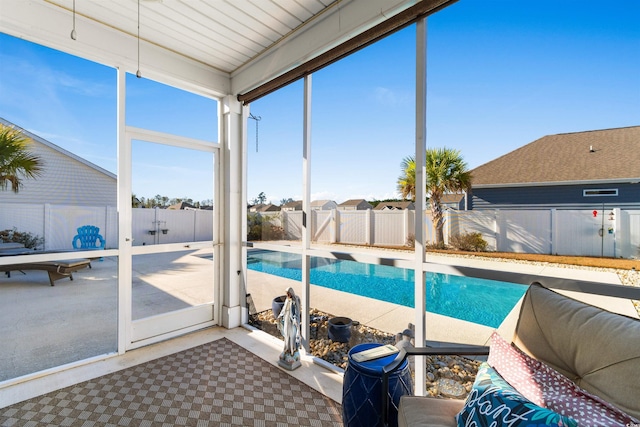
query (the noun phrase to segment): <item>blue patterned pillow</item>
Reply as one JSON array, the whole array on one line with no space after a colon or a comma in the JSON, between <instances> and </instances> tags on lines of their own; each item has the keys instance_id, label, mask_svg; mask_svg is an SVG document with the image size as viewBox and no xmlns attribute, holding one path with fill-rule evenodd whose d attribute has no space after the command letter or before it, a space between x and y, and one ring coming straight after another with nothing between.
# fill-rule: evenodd
<instances>
[{"instance_id":1,"label":"blue patterned pillow","mask_svg":"<svg viewBox=\"0 0 640 427\"><path fill-rule=\"evenodd\" d=\"M563 416L550 410L536 405L524 397L511 386L491 367L487 363L483 363L479 369L472 390L467 398L464 407L456 417L458 427L467 427L474 426L479 427L498 426L521 427L577 427L577 423L574 419Z\"/></svg>"}]
</instances>

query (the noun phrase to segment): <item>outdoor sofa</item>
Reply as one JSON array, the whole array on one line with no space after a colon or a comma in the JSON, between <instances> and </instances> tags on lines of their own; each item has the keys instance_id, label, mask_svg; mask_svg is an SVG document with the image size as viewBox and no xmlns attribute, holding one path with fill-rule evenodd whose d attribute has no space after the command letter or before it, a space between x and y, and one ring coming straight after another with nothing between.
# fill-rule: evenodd
<instances>
[{"instance_id":1,"label":"outdoor sofa","mask_svg":"<svg viewBox=\"0 0 640 427\"><path fill-rule=\"evenodd\" d=\"M530 412L538 406L566 415L586 426L638 426L640 417L640 320L614 313L586 304L545 288L538 284L532 284L523 299L518 321L510 343L495 332L492 337L487 362L481 368L467 400L460 400L411 396L402 396L398 408L398 427L417 426L448 427L457 425L457 416L462 417L459 425L505 425L508 416L515 417L504 408L523 397L520 407ZM383 389L388 383L388 375L400 366L409 354L429 355L434 353L432 348L410 348L401 351L395 360L384 368ZM531 425L553 425L554 420L542 413ZM437 349L436 354L442 354L448 350ZM383 414L389 414L388 408L383 408Z\"/></svg>"}]
</instances>

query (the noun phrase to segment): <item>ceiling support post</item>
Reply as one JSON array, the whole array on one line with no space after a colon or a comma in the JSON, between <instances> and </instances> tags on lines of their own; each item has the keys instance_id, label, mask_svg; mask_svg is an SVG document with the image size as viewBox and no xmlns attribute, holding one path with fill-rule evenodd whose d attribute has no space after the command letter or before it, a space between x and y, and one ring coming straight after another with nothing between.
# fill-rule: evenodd
<instances>
[{"instance_id":1,"label":"ceiling support post","mask_svg":"<svg viewBox=\"0 0 640 427\"><path fill-rule=\"evenodd\" d=\"M426 275L424 271L424 264L426 255L425 222L426 194L426 83L426 64L427 28L426 17L416 22L416 100L415 121L416 125L415 134L415 194L416 198L415 207L416 216L415 225L415 311L415 346L424 346L426 342ZM416 356L415 367L415 395L424 396L426 391L426 361L424 356Z\"/></svg>"}]
</instances>

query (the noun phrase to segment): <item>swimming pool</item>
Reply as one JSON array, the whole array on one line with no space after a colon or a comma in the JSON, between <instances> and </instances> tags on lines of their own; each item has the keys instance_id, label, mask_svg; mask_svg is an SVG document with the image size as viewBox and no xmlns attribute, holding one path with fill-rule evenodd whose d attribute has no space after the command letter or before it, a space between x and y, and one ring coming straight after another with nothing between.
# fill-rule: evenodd
<instances>
[{"instance_id":1,"label":"swimming pool","mask_svg":"<svg viewBox=\"0 0 640 427\"><path fill-rule=\"evenodd\" d=\"M495 328L496 329L526 291L526 286L511 283L433 273L427 273L427 311L476 323ZM388 266L368 264L350 261L311 257L310 282L315 285L359 295L409 307L414 307L414 271ZM301 255L281 252L262 250L253 250L248 252L248 268L252 270L296 280L301 280Z\"/></svg>"}]
</instances>

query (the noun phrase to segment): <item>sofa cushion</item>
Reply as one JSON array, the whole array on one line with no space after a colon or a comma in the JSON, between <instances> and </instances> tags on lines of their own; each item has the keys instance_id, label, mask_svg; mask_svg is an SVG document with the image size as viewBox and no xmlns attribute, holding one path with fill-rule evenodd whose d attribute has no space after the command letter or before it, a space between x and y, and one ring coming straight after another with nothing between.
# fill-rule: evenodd
<instances>
[{"instance_id":1,"label":"sofa cushion","mask_svg":"<svg viewBox=\"0 0 640 427\"><path fill-rule=\"evenodd\" d=\"M504 339L495 331L490 338L490 349L487 361L505 380L525 397L537 405L542 406L546 406L543 394L543 389L539 383L535 381L534 377L535 367L532 362L541 363L518 350Z\"/></svg>"},{"instance_id":2,"label":"sofa cushion","mask_svg":"<svg viewBox=\"0 0 640 427\"><path fill-rule=\"evenodd\" d=\"M464 400L443 399L426 397L406 396L402 396L400 400L398 412L398 427L456 427L455 415L463 408Z\"/></svg>"},{"instance_id":3,"label":"sofa cushion","mask_svg":"<svg viewBox=\"0 0 640 427\"><path fill-rule=\"evenodd\" d=\"M534 374L535 381L543 385L543 393L546 407L577 420L580 425L599 425L611 427L627 427L634 424L638 421L607 402L581 388L567 378L543 363L540 363Z\"/></svg>"},{"instance_id":4,"label":"sofa cushion","mask_svg":"<svg viewBox=\"0 0 640 427\"><path fill-rule=\"evenodd\" d=\"M636 418L640 418L640 405L637 397L640 396L640 381L637 381L637 374L640 370L640 320L613 313L575 300L537 285L531 285L523 301L513 343L529 355L543 362L570 379L588 392L612 404L626 413Z\"/></svg>"},{"instance_id":5,"label":"sofa cushion","mask_svg":"<svg viewBox=\"0 0 640 427\"><path fill-rule=\"evenodd\" d=\"M611 427L623 427L635 423L635 420L612 405L587 392L559 373L541 362L532 358L508 343L498 334L494 333L491 338L491 344L488 362L508 383L534 403L575 419L581 425L601 425Z\"/></svg>"},{"instance_id":6,"label":"sofa cushion","mask_svg":"<svg viewBox=\"0 0 640 427\"><path fill-rule=\"evenodd\" d=\"M472 389L461 412L456 417L458 426L461 427L474 425L478 426L505 425L512 427L525 427L534 425L554 427L577 427L577 421L548 409L534 404L519 393L492 368L485 362L480 366Z\"/></svg>"}]
</instances>

